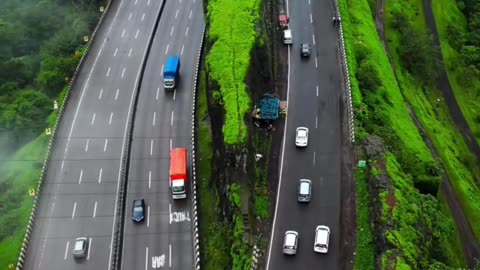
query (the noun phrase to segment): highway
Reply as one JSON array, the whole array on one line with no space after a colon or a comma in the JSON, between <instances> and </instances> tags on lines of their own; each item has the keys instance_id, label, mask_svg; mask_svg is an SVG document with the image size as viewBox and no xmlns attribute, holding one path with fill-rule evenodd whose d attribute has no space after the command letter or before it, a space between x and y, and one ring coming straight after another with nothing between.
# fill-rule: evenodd
<instances>
[{"instance_id":1,"label":"highway","mask_svg":"<svg viewBox=\"0 0 480 270\"><path fill-rule=\"evenodd\" d=\"M133 99L147 45L162 2L158 0L114 0L110 11L99 31L83 66L65 111L64 117L58 128L57 138L46 174L45 184L42 193L33 233L27 253L24 269L110 269L113 226L117 218L115 214L119 184L121 163L127 129L127 120L132 114ZM74 260L72 254L75 237L88 237L90 245L86 259L79 261Z\"/></svg>"},{"instance_id":2,"label":"highway","mask_svg":"<svg viewBox=\"0 0 480 270\"><path fill-rule=\"evenodd\" d=\"M193 269L193 234L191 204L191 187L187 194L187 199L173 201L169 188L169 149L177 147L191 149L192 113L192 103L195 72L204 23L202 2L198 0L181 0L179 1L167 1L163 10L144 73L136 111L128 183L122 264L122 270L151 269L165 268L172 269ZM168 55L179 55L181 59L179 86L174 91L164 90L162 73ZM132 221L132 201L138 198L145 199L147 212L145 221L137 224ZM188 152L190 160L192 154Z\"/></svg>"},{"instance_id":3,"label":"highway","mask_svg":"<svg viewBox=\"0 0 480 270\"><path fill-rule=\"evenodd\" d=\"M286 1L294 43L289 50L288 116L286 121L280 168L280 175L272 233L267 258L267 270L296 269L339 269L339 238L341 159L341 123L340 104L342 100L341 75L340 63L338 60L337 33L332 21L334 10L332 1ZM314 231L317 225L327 225L331 228L330 244L328 254L318 254L313 251L314 239ZM286 230L296 230L299 234L298 250L296 256L287 256L282 254L283 237ZM312 199L309 204L301 204L297 202L297 183L300 178L312 179L313 184ZM309 127L309 146L305 149L297 149L295 145L295 129L299 126ZM308 59L300 59L300 43L312 43L312 53Z\"/></svg>"}]
</instances>

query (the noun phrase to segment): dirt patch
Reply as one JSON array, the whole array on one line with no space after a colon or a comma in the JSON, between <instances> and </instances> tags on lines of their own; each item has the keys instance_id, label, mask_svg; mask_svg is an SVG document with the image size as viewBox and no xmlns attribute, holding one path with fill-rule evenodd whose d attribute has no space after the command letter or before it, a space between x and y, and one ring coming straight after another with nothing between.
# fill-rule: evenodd
<instances>
[{"instance_id":1,"label":"dirt patch","mask_svg":"<svg viewBox=\"0 0 480 270\"><path fill-rule=\"evenodd\" d=\"M440 186L440 191L444 194L459 232L460 238L466 259L470 267L473 267L476 258L480 258L480 245L474 235L471 227L459 203L455 193L447 176L443 173L443 180ZM467 143L472 140L467 138L473 138L473 142L477 144L458 106L446 74L445 70L443 69L437 82L438 87L442 90L451 114L457 126L464 136ZM384 12L385 0L378 0L375 19L376 28L385 51L389 58L391 59L388 47L385 41L384 24ZM410 105L406 103L409 112L426 145L430 150L433 156L438 160L439 157L434 146ZM438 35L433 15L431 9L431 0L424 0L425 16L430 30L434 33L437 44L439 44ZM470 149L474 148L478 161L480 156L478 149L478 145L469 145ZM395 67L390 59L390 63L396 79L397 77ZM454 119L460 116L462 119L458 122ZM453 102L452 107L449 102ZM441 52L439 57L442 57Z\"/></svg>"}]
</instances>

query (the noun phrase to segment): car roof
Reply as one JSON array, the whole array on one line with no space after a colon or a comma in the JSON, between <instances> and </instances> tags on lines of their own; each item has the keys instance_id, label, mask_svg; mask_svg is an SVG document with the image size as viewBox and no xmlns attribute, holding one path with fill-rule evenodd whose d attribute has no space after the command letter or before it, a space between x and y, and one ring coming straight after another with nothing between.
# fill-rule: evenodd
<instances>
[{"instance_id":1,"label":"car roof","mask_svg":"<svg viewBox=\"0 0 480 270\"><path fill-rule=\"evenodd\" d=\"M327 244L328 239L328 235L330 231L328 227L324 226L318 226L316 230L315 239L315 243L326 244Z\"/></svg>"},{"instance_id":2,"label":"car roof","mask_svg":"<svg viewBox=\"0 0 480 270\"><path fill-rule=\"evenodd\" d=\"M87 239L84 237L80 237L82 238L77 238L75 242L75 245L74 250L81 250L83 249Z\"/></svg>"}]
</instances>

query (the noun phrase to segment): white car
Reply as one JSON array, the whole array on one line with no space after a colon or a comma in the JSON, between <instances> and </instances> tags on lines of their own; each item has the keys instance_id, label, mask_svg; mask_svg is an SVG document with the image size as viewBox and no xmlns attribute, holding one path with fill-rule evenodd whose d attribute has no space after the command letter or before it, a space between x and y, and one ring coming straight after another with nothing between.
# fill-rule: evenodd
<instances>
[{"instance_id":1,"label":"white car","mask_svg":"<svg viewBox=\"0 0 480 270\"><path fill-rule=\"evenodd\" d=\"M315 232L314 247L314 251L318 253L328 253L329 239L330 235L330 231L329 227L322 225L320 225L316 227Z\"/></svg>"},{"instance_id":2,"label":"white car","mask_svg":"<svg viewBox=\"0 0 480 270\"><path fill-rule=\"evenodd\" d=\"M86 237L80 237L76 239L74 245L73 254L74 258L83 258L87 256L88 250L88 241Z\"/></svg>"},{"instance_id":3,"label":"white car","mask_svg":"<svg viewBox=\"0 0 480 270\"><path fill-rule=\"evenodd\" d=\"M286 231L285 233L283 245L283 253L286 255L295 255L297 250L299 235L298 237L298 232L294 231Z\"/></svg>"},{"instance_id":4,"label":"white car","mask_svg":"<svg viewBox=\"0 0 480 270\"><path fill-rule=\"evenodd\" d=\"M304 127L298 127L296 130L296 132L295 143L297 147L306 147L308 144L308 135L309 131L308 128Z\"/></svg>"}]
</instances>

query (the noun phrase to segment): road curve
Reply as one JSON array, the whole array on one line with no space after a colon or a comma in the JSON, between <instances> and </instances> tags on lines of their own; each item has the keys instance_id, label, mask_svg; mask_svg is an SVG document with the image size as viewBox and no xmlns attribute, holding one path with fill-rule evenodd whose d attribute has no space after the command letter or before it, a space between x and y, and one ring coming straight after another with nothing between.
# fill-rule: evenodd
<instances>
[{"instance_id":1,"label":"road curve","mask_svg":"<svg viewBox=\"0 0 480 270\"><path fill-rule=\"evenodd\" d=\"M338 59L337 38L336 27L331 23L334 12L333 2L329 1L286 1L294 42L289 51L288 118L286 122L282 153L280 177L271 240L267 257L267 270L296 269L339 269L339 238L341 159L341 122L340 105L342 98L341 71ZM314 239L314 231L317 225L327 225L332 229L328 254L318 254L313 251ZM297 255L288 257L282 254L283 237L286 230L296 230L299 234L299 242ZM296 199L297 183L300 178L312 179L313 184L312 201L308 204L299 204ZM309 146L305 149L297 149L294 144L295 130L299 126L309 127ZM300 59L300 43L312 43L312 53L309 59Z\"/></svg>"},{"instance_id":2,"label":"road curve","mask_svg":"<svg viewBox=\"0 0 480 270\"><path fill-rule=\"evenodd\" d=\"M128 181L122 265L123 270L168 268L185 270L192 269L194 264L191 189L186 200L173 201L169 188L169 152L171 148L180 147L191 150L192 106L195 72L204 23L202 2L198 0L183 0L179 1L166 1L148 58L141 85L136 111ZM164 91L162 71L168 55L179 55L181 59L180 78L179 84L174 92ZM147 211L146 220L141 225L132 222L132 201L137 198L145 199Z\"/></svg>"},{"instance_id":3,"label":"road curve","mask_svg":"<svg viewBox=\"0 0 480 270\"><path fill-rule=\"evenodd\" d=\"M47 172L44 187L40 195L41 199L37 213L37 219L27 252L24 269L110 269L112 234L116 218L115 214L122 156L128 119L132 112L132 103L147 42L156 17L160 1L155 0L112 1L111 8L98 32L72 91L70 99L65 109L63 120L59 125L56 140ZM89 238L90 248L85 260L73 260L72 252L75 238L82 236ZM140 8L147 5L151 8Z\"/></svg>"}]
</instances>

